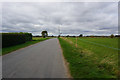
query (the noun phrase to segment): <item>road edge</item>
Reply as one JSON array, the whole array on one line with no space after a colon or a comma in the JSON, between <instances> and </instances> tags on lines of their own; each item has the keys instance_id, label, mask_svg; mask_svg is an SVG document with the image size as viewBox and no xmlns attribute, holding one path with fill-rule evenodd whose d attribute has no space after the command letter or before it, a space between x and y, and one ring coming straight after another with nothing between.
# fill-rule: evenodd
<instances>
[{"instance_id":1,"label":"road edge","mask_svg":"<svg viewBox=\"0 0 120 80\"><path fill-rule=\"evenodd\" d=\"M9 55L10 54L17 51L17 50L21 50L25 48L30 47L37 44L41 42L43 42L47 40L49 40L50 39L46 39L46 40L40 41L36 43L23 47L13 51L3 55L0 55L1 56Z\"/></svg>"},{"instance_id":2,"label":"road edge","mask_svg":"<svg viewBox=\"0 0 120 80\"><path fill-rule=\"evenodd\" d=\"M63 64L66 70L66 76L69 78L73 78L70 73L69 64L65 58L63 54L63 49L62 49L58 38L57 38L60 49L61 49L62 55Z\"/></svg>"}]
</instances>

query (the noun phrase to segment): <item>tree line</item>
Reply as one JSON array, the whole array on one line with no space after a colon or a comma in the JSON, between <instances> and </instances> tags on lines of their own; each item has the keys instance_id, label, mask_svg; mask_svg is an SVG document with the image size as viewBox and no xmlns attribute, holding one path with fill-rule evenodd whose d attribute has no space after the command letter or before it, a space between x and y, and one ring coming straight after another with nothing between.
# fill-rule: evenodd
<instances>
[{"instance_id":1,"label":"tree line","mask_svg":"<svg viewBox=\"0 0 120 80\"><path fill-rule=\"evenodd\" d=\"M99 36L95 35L83 36L83 34L81 34L78 36L73 36L69 35L65 36L59 36L61 35L56 36L52 35L53 36L48 36L48 32L47 31L43 31L41 32L42 36L37 35L39 36L33 36L36 37L44 37L42 38L49 37L93 37L91 38L96 37L108 37L112 38L116 37L120 37L120 35L116 35L112 34L108 36Z\"/></svg>"}]
</instances>

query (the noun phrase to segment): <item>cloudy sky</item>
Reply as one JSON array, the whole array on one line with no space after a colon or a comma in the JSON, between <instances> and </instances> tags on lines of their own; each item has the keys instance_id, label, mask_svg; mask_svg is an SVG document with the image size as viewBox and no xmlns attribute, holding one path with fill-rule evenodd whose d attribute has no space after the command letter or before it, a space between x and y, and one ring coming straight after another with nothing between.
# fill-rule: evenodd
<instances>
[{"instance_id":1,"label":"cloudy sky","mask_svg":"<svg viewBox=\"0 0 120 80\"><path fill-rule=\"evenodd\" d=\"M118 34L118 3L116 2L36 2L20 2L16 3L8 2L4 2L6 3L2 3L2 32L30 32L34 34L32 35L41 35L41 31L46 30L48 31L49 35L58 35L58 29L59 27L62 34L63 35L77 35L81 34L88 35L103 35Z\"/></svg>"}]
</instances>

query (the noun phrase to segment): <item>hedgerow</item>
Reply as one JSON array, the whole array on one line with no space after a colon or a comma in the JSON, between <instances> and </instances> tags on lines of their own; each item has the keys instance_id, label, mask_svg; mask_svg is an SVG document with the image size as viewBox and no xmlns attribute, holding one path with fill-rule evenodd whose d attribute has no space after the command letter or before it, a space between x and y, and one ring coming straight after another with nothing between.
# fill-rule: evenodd
<instances>
[{"instance_id":1,"label":"hedgerow","mask_svg":"<svg viewBox=\"0 0 120 80\"><path fill-rule=\"evenodd\" d=\"M1 33L2 35L2 47L7 47L19 44L24 43L27 41L33 40L32 39L32 34L30 33Z\"/></svg>"}]
</instances>

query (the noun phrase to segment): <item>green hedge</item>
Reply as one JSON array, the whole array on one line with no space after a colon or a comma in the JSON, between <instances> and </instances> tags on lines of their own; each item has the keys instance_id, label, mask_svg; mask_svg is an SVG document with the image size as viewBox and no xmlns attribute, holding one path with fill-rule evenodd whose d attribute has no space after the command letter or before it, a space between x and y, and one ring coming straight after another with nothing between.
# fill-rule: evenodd
<instances>
[{"instance_id":1,"label":"green hedge","mask_svg":"<svg viewBox=\"0 0 120 80\"><path fill-rule=\"evenodd\" d=\"M24 43L27 41L33 40L32 39L32 34L30 33L2 33L2 47L7 47L19 44Z\"/></svg>"}]
</instances>

